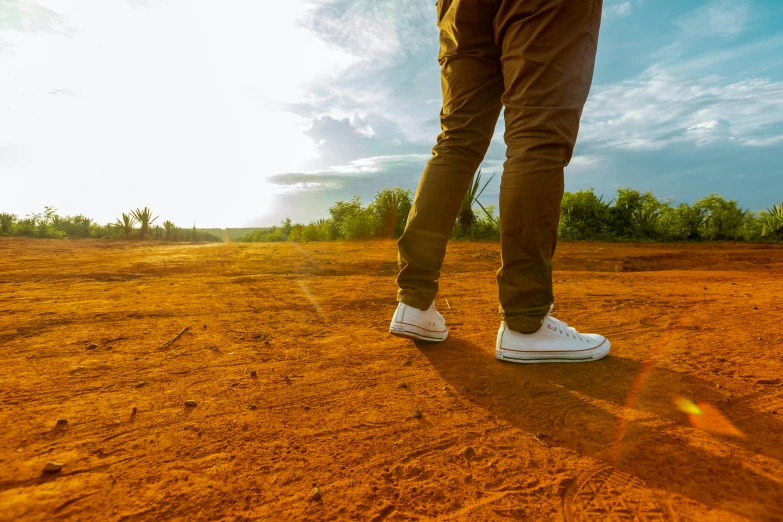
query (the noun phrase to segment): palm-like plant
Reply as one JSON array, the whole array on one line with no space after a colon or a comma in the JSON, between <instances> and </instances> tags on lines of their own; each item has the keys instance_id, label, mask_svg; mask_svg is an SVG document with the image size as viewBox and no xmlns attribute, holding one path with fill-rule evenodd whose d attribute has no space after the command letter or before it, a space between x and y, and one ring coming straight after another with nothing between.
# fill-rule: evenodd
<instances>
[{"instance_id":1,"label":"palm-like plant","mask_svg":"<svg viewBox=\"0 0 783 522\"><path fill-rule=\"evenodd\" d=\"M117 218L117 225L122 231L124 236L128 237L132 232L136 223L136 219L131 215L126 214L122 212L121 218Z\"/></svg>"},{"instance_id":2,"label":"palm-like plant","mask_svg":"<svg viewBox=\"0 0 783 522\"><path fill-rule=\"evenodd\" d=\"M160 216L152 217L153 212L148 207L144 207L144 209L137 209L131 212L132 217L137 220L140 225L140 234L142 237L146 237L150 226Z\"/></svg>"},{"instance_id":3,"label":"palm-like plant","mask_svg":"<svg viewBox=\"0 0 783 522\"><path fill-rule=\"evenodd\" d=\"M768 208L760 214L759 218L762 225L762 236L783 236L783 203L781 203Z\"/></svg>"},{"instance_id":4,"label":"palm-like plant","mask_svg":"<svg viewBox=\"0 0 783 522\"><path fill-rule=\"evenodd\" d=\"M480 206L485 213L487 213L486 209L481 204L478 199L486 188L490 181L493 179L494 175L490 176L488 180L481 187L481 181L482 173L480 168L475 175L464 196L457 219L460 225L464 229L468 229L475 223L476 217L472 208L474 202ZM488 215L491 219L493 217Z\"/></svg>"},{"instance_id":5,"label":"palm-like plant","mask_svg":"<svg viewBox=\"0 0 783 522\"><path fill-rule=\"evenodd\" d=\"M11 228L17 218L16 214L6 213L0 213L0 233L6 234L10 234Z\"/></svg>"},{"instance_id":6,"label":"palm-like plant","mask_svg":"<svg viewBox=\"0 0 783 522\"><path fill-rule=\"evenodd\" d=\"M165 230L165 238L168 240L173 240L174 238L174 234L176 227L174 223L169 220L168 220L163 223L163 226Z\"/></svg>"}]
</instances>

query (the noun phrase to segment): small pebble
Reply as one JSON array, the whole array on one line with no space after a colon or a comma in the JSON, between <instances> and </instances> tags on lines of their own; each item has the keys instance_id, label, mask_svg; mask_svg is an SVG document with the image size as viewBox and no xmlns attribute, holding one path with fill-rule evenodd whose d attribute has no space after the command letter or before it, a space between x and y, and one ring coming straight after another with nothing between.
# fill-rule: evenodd
<instances>
[{"instance_id":1,"label":"small pebble","mask_svg":"<svg viewBox=\"0 0 783 522\"><path fill-rule=\"evenodd\" d=\"M256 370L253 370L250 372L250 376L253 377L257 377L257 372Z\"/></svg>"},{"instance_id":2,"label":"small pebble","mask_svg":"<svg viewBox=\"0 0 783 522\"><path fill-rule=\"evenodd\" d=\"M312 500L320 500L322 495L319 488L316 485L311 492L310 496Z\"/></svg>"},{"instance_id":3,"label":"small pebble","mask_svg":"<svg viewBox=\"0 0 783 522\"><path fill-rule=\"evenodd\" d=\"M305 406L304 408L307 412L308 410L309 412L310 408L309 406Z\"/></svg>"},{"instance_id":4,"label":"small pebble","mask_svg":"<svg viewBox=\"0 0 783 522\"><path fill-rule=\"evenodd\" d=\"M68 420L64 418L62 418L57 420L57 425L66 425L68 424Z\"/></svg>"},{"instance_id":5,"label":"small pebble","mask_svg":"<svg viewBox=\"0 0 783 522\"><path fill-rule=\"evenodd\" d=\"M404 388L403 389L408 387L408 384L406 382L402 382L399 386L400 388Z\"/></svg>"},{"instance_id":6,"label":"small pebble","mask_svg":"<svg viewBox=\"0 0 783 522\"><path fill-rule=\"evenodd\" d=\"M184 403L186 407L195 407L197 406L197 402L194 400L186 400Z\"/></svg>"},{"instance_id":7,"label":"small pebble","mask_svg":"<svg viewBox=\"0 0 783 522\"><path fill-rule=\"evenodd\" d=\"M257 408L257 405L254 403L249 403L248 405L249 409L254 410L258 409Z\"/></svg>"},{"instance_id":8,"label":"small pebble","mask_svg":"<svg viewBox=\"0 0 783 522\"><path fill-rule=\"evenodd\" d=\"M97 345L95 344L89 344L87 347L88 350L93 350L97 348Z\"/></svg>"},{"instance_id":9,"label":"small pebble","mask_svg":"<svg viewBox=\"0 0 783 522\"><path fill-rule=\"evenodd\" d=\"M147 383L147 381L141 381L134 384L135 389L136 388L140 388L146 385Z\"/></svg>"},{"instance_id":10,"label":"small pebble","mask_svg":"<svg viewBox=\"0 0 783 522\"><path fill-rule=\"evenodd\" d=\"M415 408L413 412L413 417L416 418L421 418L422 416L422 412L417 408Z\"/></svg>"},{"instance_id":11,"label":"small pebble","mask_svg":"<svg viewBox=\"0 0 783 522\"><path fill-rule=\"evenodd\" d=\"M542 432L536 434L537 437L542 439L547 437L547 434Z\"/></svg>"},{"instance_id":12,"label":"small pebble","mask_svg":"<svg viewBox=\"0 0 783 522\"><path fill-rule=\"evenodd\" d=\"M137 407L134 406L132 409L132 415L136 415L137 411Z\"/></svg>"},{"instance_id":13,"label":"small pebble","mask_svg":"<svg viewBox=\"0 0 783 522\"><path fill-rule=\"evenodd\" d=\"M45 465L43 471L45 473L54 473L58 472L62 469L63 465L64 464L48 461Z\"/></svg>"}]
</instances>

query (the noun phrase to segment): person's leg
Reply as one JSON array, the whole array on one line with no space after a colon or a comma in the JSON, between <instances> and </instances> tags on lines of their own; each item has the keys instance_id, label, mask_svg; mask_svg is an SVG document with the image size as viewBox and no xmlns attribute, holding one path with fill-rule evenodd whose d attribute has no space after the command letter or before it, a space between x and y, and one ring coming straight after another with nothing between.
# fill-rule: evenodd
<instances>
[{"instance_id":1,"label":"person's leg","mask_svg":"<svg viewBox=\"0 0 783 522\"><path fill-rule=\"evenodd\" d=\"M503 80L493 26L498 0L439 0L438 7L440 38L439 62L441 66L443 105L440 118L442 131L422 175L407 222L405 230L398 243L400 271L398 278L398 298L402 303L423 310L428 308L437 294L439 277L448 239L454 225L461 202L474 174L486 153L500 112Z\"/></svg>"},{"instance_id":2,"label":"person's leg","mask_svg":"<svg viewBox=\"0 0 783 522\"><path fill-rule=\"evenodd\" d=\"M587 97L592 79L602 7L602 0L501 0L495 23L495 33L501 52L505 89L502 99L505 110L507 157L501 182L500 203L502 266L497 275L500 311L509 329L524 333L532 333L538 330L554 301L552 286L552 258L555 251L563 190L563 169L570 161L577 135L581 113Z\"/></svg>"}]
</instances>

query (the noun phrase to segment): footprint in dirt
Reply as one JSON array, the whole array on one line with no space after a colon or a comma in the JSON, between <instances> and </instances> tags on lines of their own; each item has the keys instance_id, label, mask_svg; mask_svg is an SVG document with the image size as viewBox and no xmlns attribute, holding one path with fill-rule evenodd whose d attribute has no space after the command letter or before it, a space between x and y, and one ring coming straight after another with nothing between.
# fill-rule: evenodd
<instances>
[{"instance_id":1,"label":"footprint in dirt","mask_svg":"<svg viewBox=\"0 0 783 522\"><path fill-rule=\"evenodd\" d=\"M679 520L664 500L658 498L658 494L648 488L641 479L619 471L611 467L585 469L566 490L564 501L564 514L567 522L606 520L635 520L642 521Z\"/></svg>"}]
</instances>

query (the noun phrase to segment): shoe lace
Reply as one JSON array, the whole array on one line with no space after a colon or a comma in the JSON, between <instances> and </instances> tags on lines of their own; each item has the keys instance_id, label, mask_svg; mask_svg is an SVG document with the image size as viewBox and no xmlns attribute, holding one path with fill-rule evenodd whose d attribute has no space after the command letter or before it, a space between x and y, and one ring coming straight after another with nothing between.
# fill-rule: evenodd
<instances>
[{"instance_id":1,"label":"shoe lace","mask_svg":"<svg viewBox=\"0 0 783 522\"><path fill-rule=\"evenodd\" d=\"M561 334L564 334L569 337L573 337L580 340L584 342L590 342L590 340L582 334L578 332L575 328L570 326L563 321L553 317L549 315L549 319L557 326Z\"/></svg>"},{"instance_id":2,"label":"shoe lace","mask_svg":"<svg viewBox=\"0 0 783 522\"><path fill-rule=\"evenodd\" d=\"M441 324L445 324L445 320L441 313L436 310L434 304L434 302L431 306L431 308L435 313L436 316Z\"/></svg>"}]
</instances>

